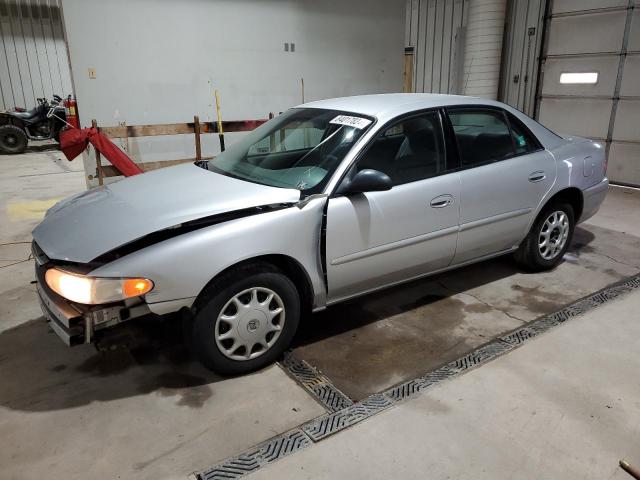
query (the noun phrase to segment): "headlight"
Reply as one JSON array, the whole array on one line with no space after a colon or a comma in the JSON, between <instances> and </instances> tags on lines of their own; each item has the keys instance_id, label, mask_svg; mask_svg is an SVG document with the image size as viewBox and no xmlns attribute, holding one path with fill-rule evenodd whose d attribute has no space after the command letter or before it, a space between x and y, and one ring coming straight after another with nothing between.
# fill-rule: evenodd
<instances>
[{"instance_id":1,"label":"headlight","mask_svg":"<svg viewBox=\"0 0 640 480\"><path fill-rule=\"evenodd\" d=\"M71 301L84 304L101 304L113 302L146 294L153 289L154 285L151 280L143 278L98 278L77 274L55 268L46 270L45 279L48 286L59 295Z\"/></svg>"}]
</instances>

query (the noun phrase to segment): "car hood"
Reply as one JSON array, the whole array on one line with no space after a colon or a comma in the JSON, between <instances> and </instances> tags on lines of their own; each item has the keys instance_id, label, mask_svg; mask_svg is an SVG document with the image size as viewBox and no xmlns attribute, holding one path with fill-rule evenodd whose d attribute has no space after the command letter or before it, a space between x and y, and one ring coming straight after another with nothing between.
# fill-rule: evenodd
<instances>
[{"instance_id":1,"label":"car hood","mask_svg":"<svg viewBox=\"0 0 640 480\"><path fill-rule=\"evenodd\" d=\"M286 189L266 186L236 179L209 171L191 164L183 164L131 177L104 187L99 187L68 198L53 206L42 221L33 231L33 238L49 258L82 263L86 263L107 252L149 234L197 219L254 207L296 202L300 200L300 191L293 189Z\"/></svg>"}]
</instances>

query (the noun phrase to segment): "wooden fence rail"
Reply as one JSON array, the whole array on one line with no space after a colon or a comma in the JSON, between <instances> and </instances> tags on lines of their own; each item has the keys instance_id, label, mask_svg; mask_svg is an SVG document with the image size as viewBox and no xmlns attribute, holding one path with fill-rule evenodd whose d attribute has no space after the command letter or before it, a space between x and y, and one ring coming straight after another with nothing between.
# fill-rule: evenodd
<instances>
[{"instance_id":1,"label":"wooden fence rail","mask_svg":"<svg viewBox=\"0 0 640 480\"><path fill-rule=\"evenodd\" d=\"M186 123L145 125L122 125L110 127L99 127L96 120L92 120L92 126L111 139L123 139L143 137L173 135L193 134L195 145L195 158L179 159L149 162L140 162L136 164L144 171L148 171L183 163L212 159L213 157L203 157L201 150L201 135L219 133L217 122L200 122L198 116L194 116L194 123ZM223 132L244 132L253 130L267 121L266 119L252 120L228 121L221 122ZM104 178L122 175L120 171L110 165L103 165L100 153L96 151L96 175L99 185L104 185Z\"/></svg>"}]
</instances>

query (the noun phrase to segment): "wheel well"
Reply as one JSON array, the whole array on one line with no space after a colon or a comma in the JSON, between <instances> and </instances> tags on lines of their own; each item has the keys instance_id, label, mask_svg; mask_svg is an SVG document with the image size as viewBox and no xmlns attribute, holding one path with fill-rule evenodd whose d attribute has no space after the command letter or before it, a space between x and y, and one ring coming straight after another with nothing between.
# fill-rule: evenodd
<instances>
[{"instance_id":1,"label":"wheel well","mask_svg":"<svg viewBox=\"0 0 640 480\"><path fill-rule=\"evenodd\" d=\"M565 202L569 204L573 207L575 220L577 224L582 214L583 208L583 194L581 190L575 187L570 187L560 191L548 200L547 205L557 201L561 201Z\"/></svg>"},{"instance_id":2,"label":"wheel well","mask_svg":"<svg viewBox=\"0 0 640 480\"><path fill-rule=\"evenodd\" d=\"M313 291L310 279L303 267L294 259L286 255L278 254L272 254L268 255L264 255L247 259L226 268L211 279L203 289L199 296L219 277L239 267L254 264L267 264L275 267L288 277L294 284L299 293L303 314L310 312L313 306Z\"/></svg>"}]
</instances>

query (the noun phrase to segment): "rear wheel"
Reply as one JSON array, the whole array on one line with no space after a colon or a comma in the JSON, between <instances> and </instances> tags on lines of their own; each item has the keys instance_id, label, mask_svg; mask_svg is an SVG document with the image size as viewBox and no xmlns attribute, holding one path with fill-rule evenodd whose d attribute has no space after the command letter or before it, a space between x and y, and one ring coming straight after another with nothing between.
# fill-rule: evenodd
<instances>
[{"instance_id":1,"label":"rear wheel","mask_svg":"<svg viewBox=\"0 0 640 480\"><path fill-rule=\"evenodd\" d=\"M575 225L573 208L567 203L554 203L544 208L534 223L529 233L516 252L515 257L520 264L531 271L541 271L553 269L560 263L571 241Z\"/></svg>"},{"instance_id":2,"label":"rear wheel","mask_svg":"<svg viewBox=\"0 0 640 480\"><path fill-rule=\"evenodd\" d=\"M28 139L25 132L21 128L14 125L2 125L0 128L0 151L4 153L17 154L24 152L28 143Z\"/></svg>"},{"instance_id":3,"label":"rear wheel","mask_svg":"<svg viewBox=\"0 0 640 480\"><path fill-rule=\"evenodd\" d=\"M247 373L273 363L287 348L297 330L300 314L300 299L296 288L289 278L274 267L266 264L256 264L241 267L220 277L209 286L198 303L191 333L191 345L198 360L210 369L222 374L231 375Z\"/></svg>"}]
</instances>

